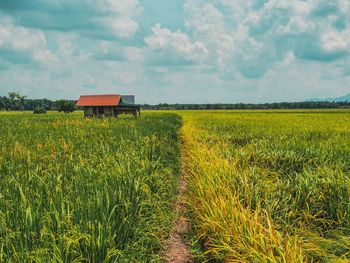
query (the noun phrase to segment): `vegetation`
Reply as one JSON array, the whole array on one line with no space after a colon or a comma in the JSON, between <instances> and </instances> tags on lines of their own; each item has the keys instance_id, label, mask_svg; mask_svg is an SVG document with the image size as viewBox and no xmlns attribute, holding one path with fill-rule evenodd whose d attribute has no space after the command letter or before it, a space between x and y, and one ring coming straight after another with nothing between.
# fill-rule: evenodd
<instances>
[{"instance_id":1,"label":"vegetation","mask_svg":"<svg viewBox=\"0 0 350 263\"><path fill-rule=\"evenodd\" d=\"M247 103L225 104L169 104L165 103L154 105L144 104L140 106L145 110L181 110L226 109L323 109L350 108L350 101L340 102L307 101L309 102L291 102L269 103L255 104ZM29 99L15 92L11 92L9 97L0 97L0 110L14 111L23 110L33 111L36 107L41 107L51 111L66 111L63 109L68 109L67 112L75 109L75 101L71 100L63 100L53 101L46 99ZM12 96L16 93L15 97Z\"/></svg>"},{"instance_id":2,"label":"vegetation","mask_svg":"<svg viewBox=\"0 0 350 263\"><path fill-rule=\"evenodd\" d=\"M0 262L153 262L160 261L158 253L162 246L162 241L168 234L172 217L171 203L174 199L178 170L179 149L177 135L182 119L174 114L145 114L139 119L121 119L117 121L113 119L83 119L82 113L36 115L24 113L0 113L1 122L0 131Z\"/></svg>"},{"instance_id":3,"label":"vegetation","mask_svg":"<svg viewBox=\"0 0 350 263\"><path fill-rule=\"evenodd\" d=\"M169 104L165 103L156 105L150 105L146 104L142 105L142 108L148 110L215 110L222 110L237 109L235 110L244 109L299 109L327 109L346 108L350 108L350 101L342 102L337 102L310 101L306 102L289 102L267 103L257 104L247 103L225 104Z\"/></svg>"},{"instance_id":4,"label":"vegetation","mask_svg":"<svg viewBox=\"0 0 350 263\"><path fill-rule=\"evenodd\" d=\"M9 92L8 94L8 98L5 97L3 98L0 97L0 109L2 108L6 108L12 107L16 109L17 110L25 110L24 101L25 101L27 97L26 95L22 95L18 92Z\"/></svg>"},{"instance_id":5,"label":"vegetation","mask_svg":"<svg viewBox=\"0 0 350 263\"><path fill-rule=\"evenodd\" d=\"M33 113L36 114L46 114L47 112L45 108L41 107L38 107L34 109Z\"/></svg>"},{"instance_id":6,"label":"vegetation","mask_svg":"<svg viewBox=\"0 0 350 263\"><path fill-rule=\"evenodd\" d=\"M74 102L65 100L58 100L60 101L56 101L56 107L59 112L63 112L68 113L74 112L76 110L76 106Z\"/></svg>"},{"instance_id":7,"label":"vegetation","mask_svg":"<svg viewBox=\"0 0 350 263\"><path fill-rule=\"evenodd\" d=\"M350 117L349 110L246 110L224 111L209 111L145 112L142 118L100 119L83 119L81 112L71 114L51 113L44 115L2 112L0 131L0 262L161 262L160 252L170 229L173 216L172 204L175 199L179 168L179 141L178 134L181 124L182 166L189 186L185 197L192 226L193 250L199 262L346 262L350 261Z\"/></svg>"},{"instance_id":8,"label":"vegetation","mask_svg":"<svg viewBox=\"0 0 350 263\"><path fill-rule=\"evenodd\" d=\"M184 124L182 131L184 144L184 156L188 185L187 199L190 217L193 221L194 241L200 261L207 259L229 262L348 262L350 258L350 240L349 236L350 222L350 111L331 111L219 111L183 112Z\"/></svg>"},{"instance_id":9,"label":"vegetation","mask_svg":"<svg viewBox=\"0 0 350 263\"><path fill-rule=\"evenodd\" d=\"M6 96L0 97L0 111L4 110L9 111L22 111L24 110L29 111L33 111L37 108L43 108L46 110L57 111L60 105L61 105L62 101L53 101L46 99L28 99L27 96L21 94L17 92L10 92L6 98ZM68 102L70 106L71 108L73 103L74 105L73 109L75 109L75 102L71 100L70 100L64 102Z\"/></svg>"}]
</instances>

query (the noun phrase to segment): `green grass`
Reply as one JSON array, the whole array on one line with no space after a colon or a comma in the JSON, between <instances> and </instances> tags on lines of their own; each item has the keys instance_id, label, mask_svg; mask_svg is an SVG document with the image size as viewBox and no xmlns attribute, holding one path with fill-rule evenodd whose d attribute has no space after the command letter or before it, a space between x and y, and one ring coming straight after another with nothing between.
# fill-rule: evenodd
<instances>
[{"instance_id":1,"label":"green grass","mask_svg":"<svg viewBox=\"0 0 350 263\"><path fill-rule=\"evenodd\" d=\"M144 112L141 119L83 119L81 112L69 114L50 113L38 116L30 113L0 113L0 262L161 262L160 252L169 233L173 217L172 204L175 199L178 180L181 147L184 173L188 183L186 199L191 226L193 250L198 261L229 262L350 262L350 114L349 110L267 110L263 111L194 111Z\"/></svg>"},{"instance_id":2,"label":"green grass","mask_svg":"<svg viewBox=\"0 0 350 263\"><path fill-rule=\"evenodd\" d=\"M171 205L175 195L179 166L179 154L178 131L181 125L181 118L174 114L147 113L140 119L98 119L92 120L83 118L80 112L72 114L50 114L38 116L28 113L0 113L0 262L157 262L161 260L158 254L171 228L172 212Z\"/></svg>"}]
</instances>

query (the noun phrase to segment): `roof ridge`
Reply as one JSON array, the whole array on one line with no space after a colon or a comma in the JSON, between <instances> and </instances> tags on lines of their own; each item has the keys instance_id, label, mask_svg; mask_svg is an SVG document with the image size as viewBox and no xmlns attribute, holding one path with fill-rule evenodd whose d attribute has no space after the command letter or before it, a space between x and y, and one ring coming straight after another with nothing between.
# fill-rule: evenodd
<instances>
[{"instance_id":1,"label":"roof ridge","mask_svg":"<svg viewBox=\"0 0 350 263\"><path fill-rule=\"evenodd\" d=\"M101 94L97 95L81 95L79 99L76 104L78 106L117 106L121 101L122 96L121 95L113 94Z\"/></svg>"},{"instance_id":2,"label":"roof ridge","mask_svg":"<svg viewBox=\"0 0 350 263\"><path fill-rule=\"evenodd\" d=\"M80 95L80 97L85 96L83 97L88 97L103 96L123 96L119 94L97 94L95 95Z\"/></svg>"}]
</instances>

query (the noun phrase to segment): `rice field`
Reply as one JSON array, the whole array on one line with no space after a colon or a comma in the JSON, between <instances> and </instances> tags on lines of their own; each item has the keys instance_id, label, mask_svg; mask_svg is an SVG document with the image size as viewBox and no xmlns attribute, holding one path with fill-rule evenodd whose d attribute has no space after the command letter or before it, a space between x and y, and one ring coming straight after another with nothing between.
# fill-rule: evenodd
<instances>
[{"instance_id":1,"label":"rice field","mask_svg":"<svg viewBox=\"0 0 350 263\"><path fill-rule=\"evenodd\" d=\"M163 262L162 253L175 217L173 205L176 198L181 166L187 183L185 198L191 229L186 238L197 262L350 262L350 110L295 111L164 111L144 112L140 119L84 119L81 112L71 114L51 113L44 115L34 115L30 113L0 113L0 262Z\"/></svg>"},{"instance_id":2,"label":"rice field","mask_svg":"<svg viewBox=\"0 0 350 263\"><path fill-rule=\"evenodd\" d=\"M30 113L0 113L0 262L161 262L159 252L163 246L163 241L169 233L173 216L171 206L175 196L179 167L179 148L178 133L182 119L176 114L146 114L142 119L94 119L83 119L82 113L66 114L51 113L47 115L34 115Z\"/></svg>"},{"instance_id":3,"label":"rice field","mask_svg":"<svg viewBox=\"0 0 350 263\"><path fill-rule=\"evenodd\" d=\"M208 111L183 113L183 126L182 130L186 176L188 181L187 198L189 215L192 220L193 248L199 261L210 260L214 262L350 262L350 111L320 111Z\"/></svg>"}]
</instances>

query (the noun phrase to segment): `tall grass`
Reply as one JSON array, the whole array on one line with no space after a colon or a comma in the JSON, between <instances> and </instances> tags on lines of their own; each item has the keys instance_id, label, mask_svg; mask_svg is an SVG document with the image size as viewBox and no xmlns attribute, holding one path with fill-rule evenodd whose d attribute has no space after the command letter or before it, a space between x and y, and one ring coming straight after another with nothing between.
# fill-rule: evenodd
<instances>
[{"instance_id":1,"label":"tall grass","mask_svg":"<svg viewBox=\"0 0 350 263\"><path fill-rule=\"evenodd\" d=\"M188 187L187 200L196 240L201 244L203 260L208 259L229 262L347 262L350 258L350 240L349 235L350 221L350 115L348 111L209 111L199 113L183 112L184 124L182 129L185 151L186 172L189 183Z\"/></svg>"},{"instance_id":2,"label":"tall grass","mask_svg":"<svg viewBox=\"0 0 350 263\"><path fill-rule=\"evenodd\" d=\"M172 217L171 204L174 199L178 172L179 146L177 136L181 121L179 116L172 114L146 114L142 119L110 120L91 120L82 118L81 114L66 115L62 114L51 114L44 116L37 116L22 114L0 114L0 262L152 262L161 260L157 255L162 246L162 241L168 234Z\"/></svg>"}]
</instances>

